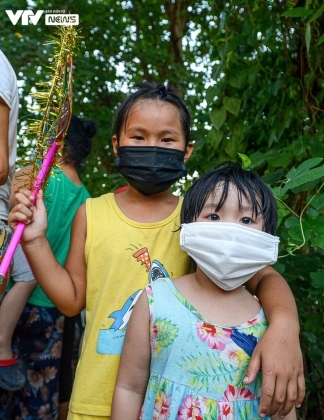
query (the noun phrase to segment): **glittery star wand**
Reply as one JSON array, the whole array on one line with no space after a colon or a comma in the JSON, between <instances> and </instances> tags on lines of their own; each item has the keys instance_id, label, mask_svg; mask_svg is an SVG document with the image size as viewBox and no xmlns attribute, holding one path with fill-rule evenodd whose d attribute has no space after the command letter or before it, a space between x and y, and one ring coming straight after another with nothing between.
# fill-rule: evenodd
<instances>
[{"instance_id":1,"label":"glittery star wand","mask_svg":"<svg viewBox=\"0 0 324 420\"><path fill-rule=\"evenodd\" d=\"M37 143L32 172L29 185L26 186L33 194L35 198L41 188L45 189L51 169L55 163L56 157L60 156L64 143L64 138L68 128L72 112L72 60L73 52L78 36L76 31L73 26L70 27L61 27L59 30L59 38L54 38L47 44L55 44L53 60L51 67L52 71L50 81L38 84L47 90L32 93L33 97L42 105L42 112L43 116L41 121L36 121L30 124L29 131L36 134ZM11 239L0 266L0 287L4 281L8 281L7 274L13 257L25 227L25 223L19 222ZM36 197L32 203L35 204Z\"/></svg>"}]
</instances>

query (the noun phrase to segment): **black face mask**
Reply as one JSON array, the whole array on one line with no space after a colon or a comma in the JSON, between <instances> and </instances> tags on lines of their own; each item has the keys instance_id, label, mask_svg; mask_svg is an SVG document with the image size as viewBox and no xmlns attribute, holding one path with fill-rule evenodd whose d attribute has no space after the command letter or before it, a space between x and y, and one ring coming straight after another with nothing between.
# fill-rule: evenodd
<instances>
[{"instance_id":1,"label":"black face mask","mask_svg":"<svg viewBox=\"0 0 324 420\"><path fill-rule=\"evenodd\" d=\"M132 187L133 187L145 195L156 194L166 190L176 181L187 174L187 171L184 162L185 151L168 148L147 146L125 146L117 148L117 157L115 162L115 166Z\"/></svg>"}]
</instances>

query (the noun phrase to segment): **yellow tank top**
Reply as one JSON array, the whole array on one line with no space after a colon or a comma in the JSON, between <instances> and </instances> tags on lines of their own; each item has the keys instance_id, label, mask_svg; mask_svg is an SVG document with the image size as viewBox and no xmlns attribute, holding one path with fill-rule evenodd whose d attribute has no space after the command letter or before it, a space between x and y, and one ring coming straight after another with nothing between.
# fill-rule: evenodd
<instances>
[{"instance_id":1,"label":"yellow tank top","mask_svg":"<svg viewBox=\"0 0 324 420\"><path fill-rule=\"evenodd\" d=\"M87 266L86 323L81 355L77 369L70 406L70 410L76 413L101 416L110 416L112 398L125 331L133 306L147 283L163 277L175 278L188 273L190 269L190 262L187 254L180 250L179 243L180 212L182 201L181 197L175 210L167 219L154 223L138 223L129 219L121 212L116 203L114 193L86 200L87 236L85 250L85 258Z\"/></svg>"}]
</instances>

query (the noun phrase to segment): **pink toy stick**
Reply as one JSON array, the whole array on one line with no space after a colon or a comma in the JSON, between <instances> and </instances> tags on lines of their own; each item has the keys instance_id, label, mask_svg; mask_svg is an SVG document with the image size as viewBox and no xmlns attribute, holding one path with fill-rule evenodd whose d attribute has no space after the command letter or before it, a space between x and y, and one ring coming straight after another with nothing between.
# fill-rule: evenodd
<instances>
[{"instance_id":1,"label":"pink toy stick","mask_svg":"<svg viewBox=\"0 0 324 420\"><path fill-rule=\"evenodd\" d=\"M54 140L51 145L47 150L45 155L40 169L33 183L31 191L35 197L31 204L35 205L36 197L52 165L52 162L56 152L58 145ZM6 275L10 266L10 264L15 252L26 225L22 222L18 222L17 226L11 239L1 264L0 265L0 285L2 284L2 280Z\"/></svg>"}]
</instances>

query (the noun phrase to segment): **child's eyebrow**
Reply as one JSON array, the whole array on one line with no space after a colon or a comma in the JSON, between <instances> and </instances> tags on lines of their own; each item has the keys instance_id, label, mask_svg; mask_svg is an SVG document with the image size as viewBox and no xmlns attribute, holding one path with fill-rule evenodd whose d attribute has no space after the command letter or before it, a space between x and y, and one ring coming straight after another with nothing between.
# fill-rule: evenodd
<instances>
[{"instance_id":1,"label":"child's eyebrow","mask_svg":"<svg viewBox=\"0 0 324 420\"><path fill-rule=\"evenodd\" d=\"M240 208L241 206L241 210L246 211L253 210L253 206L251 205L241 205Z\"/></svg>"},{"instance_id":2,"label":"child's eyebrow","mask_svg":"<svg viewBox=\"0 0 324 420\"><path fill-rule=\"evenodd\" d=\"M126 130L126 134L127 133L131 131L136 131L145 132L147 131L146 128L145 128L141 126L131 126ZM170 128L166 128L168 129L161 130L159 133L160 135L171 134L182 135L178 133L179 132L175 130Z\"/></svg>"},{"instance_id":3,"label":"child's eyebrow","mask_svg":"<svg viewBox=\"0 0 324 420\"><path fill-rule=\"evenodd\" d=\"M254 209L252 205L242 205L241 207L241 211L243 212L247 211L245 212L253 212ZM257 211L256 214L257 217L261 215L262 217L262 211Z\"/></svg>"},{"instance_id":4,"label":"child's eyebrow","mask_svg":"<svg viewBox=\"0 0 324 420\"><path fill-rule=\"evenodd\" d=\"M126 131L126 132L133 131L133 130L136 131L145 131L145 129L143 127L139 126L130 126L132 127L128 127Z\"/></svg>"},{"instance_id":5,"label":"child's eyebrow","mask_svg":"<svg viewBox=\"0 0 324 420\"><path fill-rule=\"evenodd\" d=\"M204 209L206 209L211 208L215 210L217 206L217 203L211 203L209 204L205 204L203 208Z\"/></svg>"}]
</instances>

